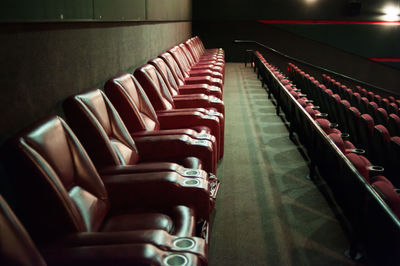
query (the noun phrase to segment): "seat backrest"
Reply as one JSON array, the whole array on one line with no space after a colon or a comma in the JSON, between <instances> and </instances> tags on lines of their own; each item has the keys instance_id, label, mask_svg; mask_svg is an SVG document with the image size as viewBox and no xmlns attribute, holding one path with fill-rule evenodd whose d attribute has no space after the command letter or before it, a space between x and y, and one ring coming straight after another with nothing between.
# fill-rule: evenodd
<instances>
[{"instance_id":1,"label":"seat backrest","mask_svg":"<svg viewBox=\"0 0 400 266\"><path fill-rule=\"evenodd\" d=\"M151 102L155 110L169 110L174 109L174 101L168 87L160 74L153 65L147 64L141 66L135 70L134 75L137 80L143 88Z\"/></svg>"},{"instance_id":2,"label":"seat backrest","mask_svg":"<svg viewBox=\"0 0 400 266\"><path fill-rule=\"evenodd\" d=\"M18 156L16 181L17 201L18 208L23 214L23 221L35 241L43 241L74 232L95 231L99 229L109 209L109 200L104 185L88 155L70 128L61 118L54 116L42 121L20 134L16 139L15 151Z\"/></svg>"},{"instance_id":3,"label":"seat backrest","mask_svg":"<svg viewBox=\"0 0 400 266\"><path fill-rule=\"evenodd\" d=\"M155 58L151 60L148 63L154 66L160 74L168 87L171 94L173 96L179 95L179 87L177 83L171 70L164 60L160 58Z\"/></svg>"},{"instance_id":4,"label":"seat backrest","mask_svg":"<svg viewBox=\"0 0 400 266\"><path fill-rule=\"evenodd\" d=\"M182 52L181 54L185 56L187 60L191 67L196 64L195 58L193 58L192 54L188 48L184 43L180 43L182 44L179 44L179 48L180 48Z\"/></svg>"},{"instance_id":5,"label":"seat backrest","mask_svg":"<svg viewBox=\"0 0 400 266\"><path fill-rule=\"evenodd\" d=\"M174 77L176 82L178 85L179 86L185 85L185 77L177 63L171 53L166 52L159 55L159 58L163 59L164 61L169 67Z\"/></svg>"},{"instance_id":6,"label":"seat backrest","mask_svg":"<svg viewBox=\"0 0 400 266\"><path fill-rule=\"evenodd\" d=\"M118 165L132 165L137 163L139 159L138 151L134 142L117 111L103 92L98 89L89 91L69 97L63 104L63 107L68 123L80 140L98 169L102 169L106 167Z\"/></svg>"},{"instance_id":7,"label":"seat backrest","mask_svg":"<svg viewBox=\"0 0 400 266\"><path fill-rule=\"evenodd\" d=\"M400 136L400 117L397 115L392 113L392 114L389 115L388 120L388 129L390 133L391 136Z\"/></svg>"},{"instance_id":8,"label":"seat backrest","mask_svg":"<svg viewBox=\"0 0 400 266\"><path fill-rule=\"evenodd\" d=\"M392 210L396 216L400 218L400 197L398 193L396 192L395 188L390 181L383 177L372 183L373 188L376 190L381 197Z\"/></svg>"},{"instance_id":9,"label":"seat backrest","mask_svg":"<svg viewBox=\"0 0 400 266\"><path fill-rule=\"evenodd\" d=\"M179 66L182 72L186 78L189 77L189 73L191 68L190 64L185 56L179 46L175 46L168 50L169 54L170 52L174 58Z\"/></svg>"},{"instance_id":10,"label":"seat backrest","mask_svg":"<svg viewBox=\"0 0 400 266\"><path fill-rule=\"evenodd\" d=\"M29 235L28 233L10 208L1 195L0 196L0 217L1 239L2 244L0 250L0 265L36 266L45 266L46 264Z\"/></svg>"},{"instance_id":11,"label":"seat backrest","mask_svg":"<svg viewBox=\"0 0 400 266\"><path fill-rule=\"evenodd\" d=\"M371 164L367 158L361 155L360 155L353 153L347 153L345 155L355 167L368 183L370 181L369 172L369 166L371 166Z\"/></svg>"},{"instance_id":12,"label":"seat backrest","mask_svg":"<svg viewBox=\"0 0 400 266\"><path fill-rule=\"evenodd\" d=\"M124 123L130 133L142 131L148 131L159 130L160 126L156 113L149 99L141 86L134 76L130 74L122 74L108 80L104 86L104 90L107 96L118 112Z\"/></svg>"}]
</instances>

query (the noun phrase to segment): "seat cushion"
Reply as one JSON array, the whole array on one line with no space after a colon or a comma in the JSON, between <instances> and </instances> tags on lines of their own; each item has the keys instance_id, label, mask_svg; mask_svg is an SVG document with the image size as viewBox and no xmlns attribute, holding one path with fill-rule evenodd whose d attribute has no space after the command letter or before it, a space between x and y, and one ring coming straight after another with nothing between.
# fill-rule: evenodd
<instances>
[{"instance_id":1,"label":"seat cushion","mask_svg":"<svg viewBox=\"0 0 400 266\"><path fill-rule=\"evenodd\" d=\"M101 231L105 232L124 231L137 230L141 230L160 229L166 231L170 233L174 227L172 219L167 215L160 213L139 213L137 214L126 214L113 216L108 219L103 226Z\"/></svg>"},{"instance_id":2,"label":"seat cushion","mask_svg":"<svg viewBox=\"0 0 400 266\"><path fill-rule=\"evenodd\" d=\"M184 237L195 236L196 232L196 228L194 212L193 210L185 206L176 206L166 210L154 210L154 212L133 213L116 215L110 217L105 222L101 230L103 232L129 231L138 230L154 230L158 229L163 230L173 235Z\"/></svg>"},{"instance_id":3,"label":"seat cushion","mask_svg":"<svg viewBox=\"0 0 400 266\"><path fill-rule=\"evenodd\" d=\"M187 168L196 169L203 169L203 166L201 160L195 157L187 157L178 162L177 163Z\"/></svg>"}]
</instances>

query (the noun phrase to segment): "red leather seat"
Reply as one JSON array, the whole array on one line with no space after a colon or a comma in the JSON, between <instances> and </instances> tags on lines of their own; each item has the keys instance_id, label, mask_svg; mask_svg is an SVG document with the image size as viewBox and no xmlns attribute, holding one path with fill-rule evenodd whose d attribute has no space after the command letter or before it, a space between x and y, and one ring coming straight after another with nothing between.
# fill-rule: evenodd
<instances>
[{"instance_id":1,"label":"red leather seat","mask_svg":"<svg viewBox=\"0 0 400 266\"><path fill-rule=\"evenodd\" d=\"M215 86L210 86L207 84L180 85L176 81L172 72L168 65L160 58L156 58L149 61L148 63L153 65L157 70L163 78L166 84L169 88L170 92L172 96L184 95L199 94L203 93L209 96L211 95L216 97L220 99L223 97L222 92L220 88Z\"/></svg>"},{"instance_id":2,"label":"red leather seat","mask_svg":"<svg viewBox=\"0 0 400 266\"><path fill-rule=\"evenodd\" d=\"M224 63L221 61L218 62L213 60L213 61L209 60L205 61L204 60L198 61L193 57L191 52L187 46L183 43L179 45L180 50L181 48L180 54L185 57L188 64L190 68L189 75L192 76L206 76L204 75L210 76L214 78L217 78L222 79L223 84L224 82L224 77L223 72Z\"/></svg>"},{"instance_id":3,"label":"red leather seat","mask_svg":"<svg viewBox=\"0 0 400 266\"><path fill-rule=\"evenodd\" d=\"M206 108L210 111L206 111L206 115L212 115L220 121L219 133L213 131L212 134L217 138L217 142L219 147L219 158L223 157L224 145L224 107L223 103L220 99L213 97L208 97L204 95L193 97L172 97L162 77L153 65L147 64L136 69L134 75L135 77L143 88L151 102L155 110L158 112L164 111L169 112L172 110L183 111L187 108ZM218 112L214 112L215 108Z\"/></svg>"},{"instance_id":4,"label":"red leather seat","mask_svg":"<svg viewBox=\"0 0 400 266\"><path fill-rule=\"evenodd\" d=\"M17 205L22 214L23 222L29 226L29 231L37 243L44 247L51 247L59 241L74 241L80 245L102 245L136 243L149 243L153 245L168 246L168 242L158 242L149 235L162 231L180 237L188 237L201 244L202 240L191 237L204 236L203 229L207 232L210 207L208 182L199 178L185 178L173 172L166 172L139 174L110 174L100 176L79 141L65 122L59 117L50 117L19 134L16 138L14 148L15 170L13 174L15 180ZM198 250L199 255L205 254L205 250ZM121 234L123 230L127 235Z\"/></svg>"},{"instance_id":5,"label":"red leather seat","mask_svg":"<svg viewBox=\"0 0 400 266\"><path fill-rule=\"evenodd\" d=\"M212 142L214 151L213 158L215 164L218 158L218 149L216 139L211 133L210 127L214 130L219 128L219 123L211 119L203 118L203 115L197 112L189 111L178 113L175 115L173 120L169 119L166 124L164 121L165 113L157 115L155 111L143 89L134 76L130 74L122 74L107 81L105 85L105 92L122 119L127 129L133 138L143 136L153 136L181 134L187 135L195 139L204 139Z\"/></svg>"},{"instance_id":6,"label":"red leather seat","mask_svg":"<svg viewBox=\"0 0 400 266\"><path fill-rule=\"evenodd\" d=\"M382 176L381 176L372 182L373 187L385 202L392 210L395 215L400 218L400 197L398 193L392 183L384 177Z\"/></svg>"},{"instance_id":7,"label":"red leather seat","mask_svg":"<svg viewBox=\"0 0 400 266\"><path fill-rule=\"evenodd\" d=\"M136 137L134 142L118 113L103 92L99 90L93 90L88 92L72 96L64 101L63 107L68 122L84 145L95 164L98 169L103 169L109 166L126 165L133 165L145 162L172 162L177 163L189 168L202 169L214 173L216 172L216 163L213 157L212 142L208 140L201 140L193 139L186 135L150 136Z\"/></svg>"},{"instance_id":8,"label":"red leather seat","mask_svg":"<svg viewBox=\"0 0 400 266\"><path fill-rule=\"evenodd\" d=\"M0 216L2 248L0 250L0 265L15 266L48 266L53 265L57 266L62 265L70 266L81 265L97 265L101 266L122 265L136 265L140 263L146 263L150 265L159 265L167 261L180 259L194 265L207 265L207 258L201 256L207 253L199 254L189 254L194 249L178 250L172 251L165 247L166 241L159 240L165 246L159 246L143 242L135 242L135 238L130 238L131 242L124 243L124 237L120 237L121 243L110 244L97 242L79 241L97 233L83 233L78 237L74 237L76 243L68 239L59 242L55 245L43 247L40 252L24 227L0 194ZM202 239L192 238L176 238L172 241L195 240L199 242L194 244L201 250ZM149 235L148 232L143 232L143 236ZM100 238L92 237L92 241ZM155 233L164 233L163 230ZM161 236L156 234L157 238Z\"/></svg>"},{"instance_id":9,"label":"red leather seat","mask_svg":"<svg viewBox=\"0 0 400 266\"><path fill-rule=\"evenodd\" d=\"M222 81L221 79L217 79L207 76L200 76L190 77L190 76L186 71L186 67L183 71L181 65L180 67L179 63L172 54L168 52L163 53L158 56L163 59L170 68L174 76L175 80L177 80L178 85L193 85L206 84L210 86L214 86L218 87L222 92L223 90L223 86Z\"/></svg>"}]
</instances>

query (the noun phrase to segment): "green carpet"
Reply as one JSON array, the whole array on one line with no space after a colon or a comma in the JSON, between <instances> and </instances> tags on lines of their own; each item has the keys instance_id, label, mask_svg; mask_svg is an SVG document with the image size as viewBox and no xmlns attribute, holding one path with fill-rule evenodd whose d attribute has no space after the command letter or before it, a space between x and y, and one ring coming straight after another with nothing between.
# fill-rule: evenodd
<instances>
[{"instance_id":1,"label":"green carpet","mask_svg":"<svg viewBox=\"0 0 400 266\"><path fill-rule=\"evenodd\" d=\"M212 224L209 258L210 265L355 265L352 261L343 256L343 252L348 246L348 240L326 201L314 183L306 178L308 171L307 163L301 155L298 147L289 140L287 128L280 117L276 116L274 104L267 99L267 95L251 68L238 63L227 63L224 90L224 99L226 111L225 155L218 168L218 177L222 180Z\"/></svg>"}]
</instances>

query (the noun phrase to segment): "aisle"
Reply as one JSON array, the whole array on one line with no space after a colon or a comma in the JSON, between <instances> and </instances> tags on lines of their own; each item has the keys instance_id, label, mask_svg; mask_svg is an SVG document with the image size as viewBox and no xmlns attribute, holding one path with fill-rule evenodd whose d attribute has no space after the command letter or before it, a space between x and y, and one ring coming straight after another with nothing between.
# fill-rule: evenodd
<instances>
[{"instance_id":1,"label":"aisle","mask_svg":"<svg viewBox=\"0 0 400 266\"><path fill-rule=\"evenodd\" d=\"M227 63L224 90L224 99L226 111L225 155L218 169L218 176L221 180L221 186L213 219L209 256L210 266L229 265L353 265L352 261L345 258L343 252L348 246L347 239L324 198L314 184L306 178L308 171L307 165L297 148L289 139L287 129L281 119L275 113L274 105L270 102L251 68L245 68L243 63Z\"/></svg>"}]
</instances>

